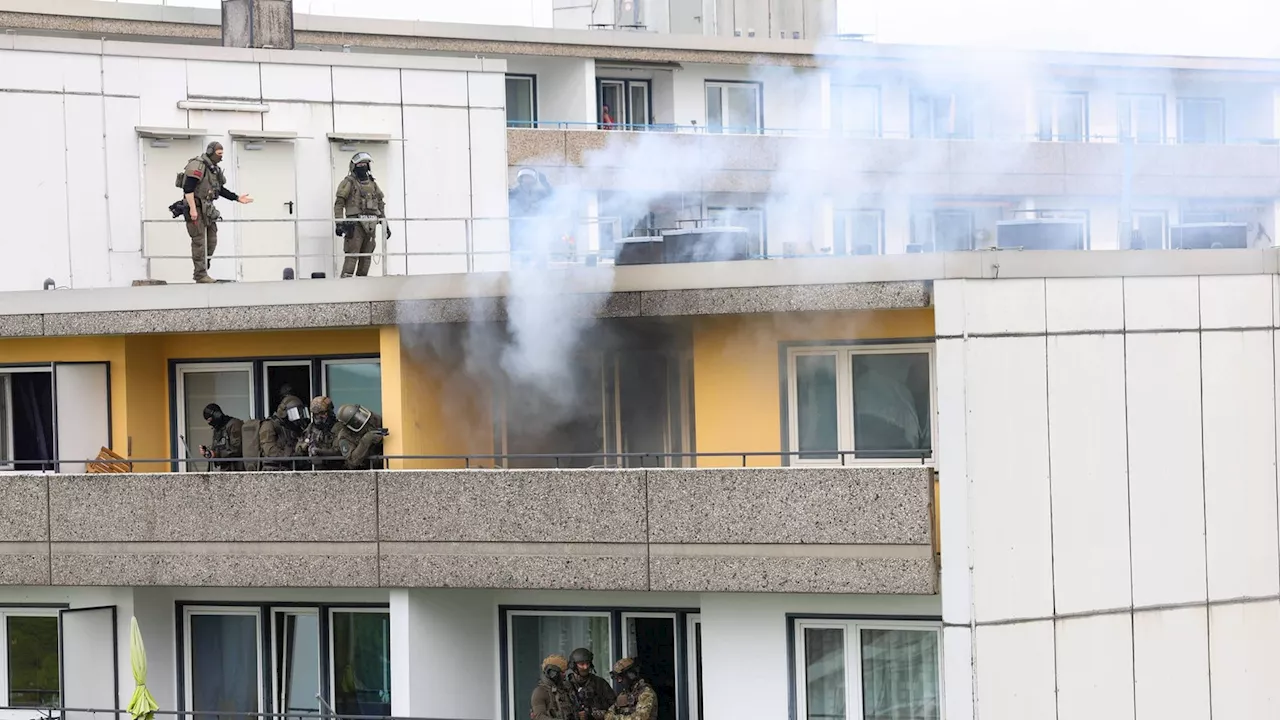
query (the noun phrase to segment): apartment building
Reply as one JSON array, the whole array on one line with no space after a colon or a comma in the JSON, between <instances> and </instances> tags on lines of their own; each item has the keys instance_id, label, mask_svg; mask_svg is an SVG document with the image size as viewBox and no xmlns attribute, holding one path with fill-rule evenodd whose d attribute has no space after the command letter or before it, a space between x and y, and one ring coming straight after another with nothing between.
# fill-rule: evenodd
<instances>
[{"instance_id":1,"label":"apartment building","mask_svg":"<svg viewBox=\"0 0 1280 720\"><path fill-rule=\"evenodd\" d=\"M150 687L165 711L521 720L543 656L589 646L600 665L638 654L660 694L662 720L737 718L1190 718L1276 716L1280 593L1276 460L1277 200L1280 65L1262 60L986 54L791 37L698 37L640 30L465 27L295 15L293 50L225 46L216 11L70 0L0 11L0 124L24 142L24 173L0 181L23 206L14 236L40 238L0 270L0 555L3 714L28 719L36 707L119 708L133 689L125 633L136 616L148 648ZM382 471L212 474L192 451L211 436L200 410L213 401L238 418L265 418L284 387L377 409L388 428ZM211 139L225 143L230 187L258 199L229 211L211 273L238 283L187 285L186 232L169 215L175 171ZM353 152L370 151L391 219L370 279L336 280L331 194ZM545 175L572 249L539 268L513 262L506 189L525 166ZM656 262L644 252L719 229L737 239L711 262ZM84 474L103 446L130 460L133 474Z\"/></svg>"}]
</instances>

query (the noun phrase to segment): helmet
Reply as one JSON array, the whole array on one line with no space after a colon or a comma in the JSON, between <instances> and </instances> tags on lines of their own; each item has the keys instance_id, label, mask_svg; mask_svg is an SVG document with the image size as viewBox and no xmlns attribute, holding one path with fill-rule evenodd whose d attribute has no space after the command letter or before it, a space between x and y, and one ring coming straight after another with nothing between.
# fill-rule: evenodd
<instances>
[{"instance_id":1,"label":"helmet","mask_svg":"<svg viewBox=\"0 0 1280 720\"><path fill-rule=\"evenodd\" d=\"M542 663L543 674L549 678L553 678L566 672L568 668L568 663L562 655L557 654L553 654L544 659Z\"/></svg>"},{"instance_id":2,"label":"helmet","mask_svg":"<svg viewBox=\"0 0 1280 720\"><path fill-rule=\"evenodd\" d=\"M524 179L527 178L533 181L537 181L538 177L536 172L529 168L523 168L517 172L516 177L517 184Z\"/></svg>"},{"instance_id":3,"label":"helmet","mask_svg":"<svg viewBox=\"0 0 1280 720\"><path fill-rule=\"evenodd\" d=\"M326 396L317 396L311 401L309 409L312 416L333 412L333 404L331 399Z\"/></svg>"},{"instance_id":4,"label":"helmet","mask_svg":"<svg viewBox=\"0 0 1280 720\"><path fill-rule=\"evenodd\" d=\"M638 669L634 658L623 658L615 663L611 671L611 675L618 676L625 674L630 674L634 675L638 673Z\"/></svg>"},{"instance_id":5,"label":"helmet","mask_svg":"<svg viewBox=\"0 0 1280 720\"><path fill-rule=\"evenodd\" d=\"M593 665L593 654L589 648L578 648L573 650L570 656L569 661L571 665L576 667L580 663L585 663L589 665Z\"/></svg>"},{"instance_id":6,"label":"helmet","mask_svg":"<svg viewBox=\"0 0 1280 720\"><path fill-rule=\"evenodd\" d=\"M357 152L352 158L349 164L349 172L354 172L356 166L360 164L372 165L372 158L370 154L366 152Z\"/></svg>"},{"instance_id":7,"label":"helmet","mask_svg":"<svg viewBox=\"0 0 1280 720\"><path fill-rule=\"evenodd\" d=\"M360 432L370 420L372 413L362 406L353 404L345 404L338 408L336 415L337 421L343 424L353 432Z\"/></svg>"},{"instance_id":8,"label":"helmet","mask_svg":"<svg viewBox=\"0 0 1280 720\"><path fill-rule=\"evenodd\" d=\"M309 413L307 408L300 399L292 395L286 395L280 402L276 412L277 416L284 420L299 424L303 421L309 419Z\"/></svg>"}]
</instances>

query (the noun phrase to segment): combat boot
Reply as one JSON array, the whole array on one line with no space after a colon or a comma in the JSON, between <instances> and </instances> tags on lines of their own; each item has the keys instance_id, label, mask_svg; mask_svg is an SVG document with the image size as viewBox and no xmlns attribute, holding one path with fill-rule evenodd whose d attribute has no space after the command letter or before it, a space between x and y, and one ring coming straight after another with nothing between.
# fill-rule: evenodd
<instances>
[{"instance_id":1,"label":"combat boot","mask_svg":"<svg viewBox=\"0 0 1280 720\"><path fill-rule=\"evenodd\" d=\"M195 279L195 282L200 284L217 283L217 280L207 275L203 275Z\"/></svg>"}]
</instances>

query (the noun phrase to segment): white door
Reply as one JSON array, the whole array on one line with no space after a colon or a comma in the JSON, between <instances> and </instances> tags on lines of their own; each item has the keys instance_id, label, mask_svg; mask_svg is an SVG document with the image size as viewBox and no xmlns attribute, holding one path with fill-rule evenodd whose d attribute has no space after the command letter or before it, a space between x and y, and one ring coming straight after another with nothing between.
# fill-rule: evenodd
<instances>
[{"instance_id":1,"label":"white door","mask_svg":"<svg viewBox=\"0 0 1280 720\"><path fill-rule=\"evenodd\" d=\"M176 175L183 171L189 160L203 153L202 140L198 138L163 140L141 138L143 158L143 201L144 209L143 241L144 257L149 260L149 278L171 282L193 282L193 266L190 257L190 240L182 217L173 218L168 206L183 197L183 192L175 184Z\"/></svg>"},{"instance_id":2,"label":"white door","mask_svg":"<svg viewBox=\"0 0 1280 720\"><path fill-rule=\"evenodd\" d=\"M366 151L372 158L371 171L385 195L390 195L393 191L389 184L390 170L388 155L388 145L383 143L335 143L331 144L331 192L329 200L330 212L338 185L348 174L352 157L358 153ZM395 253L400 257L383 257L390 250L383 227L379 226L377 241L368 276L405 274L407 266L403 253L404 233L404 223L397 223L392 239L396 244ZM332 250L332 261L326 272L328 277L339 277L344 258L343 245L344 239L335 235L333 227L327 227L327 234Z\"/></svg>"},{"instance_id":3,"label":"white door","mask_svg":"<svg viewBox=\"0 0 1280 720\"><path fill-rule=\"evenodd\" d=\"M71 708L95 709L119 707L117 660L118 655L117 614L116 606L62 609L58 616L61 670L61 706ZM64 711L64 720L91 720L97 713Z\"/></svg>"},{"instance_id":4,"label":"white door","mask_svg":"<svg viewBox=\"0 0 1280 720\"><path fill-rule=\"evenodd\" d=\"M56 443L58 458L78 461L96 458L102 447L110 447L109 363L103 362L85 362L81 363L54 363L54 384ZM83 461L61 465L56 471L64 473L84 473L87 466Z\"/></svg>"},{"instance_id":5,"label":"white door","mask_svg":"<svg viewBox=\"0 0 1280 720\"><path fill-rule=\"evenodd\" d=\"M210 272L216 277L222 277L216 273L218 257L231 255L230 248L235 247L238 260L235 279L246 281L281 280L285 268L297 268L296 229L296 192L295 147L293 142L246 141L238 138L234 145L237 184L236 192L250 195L255 201L248 205L234 204L234 218L245 222L235 223L234 244L226 231L231 224L221 226L220 247Z\"/></svg>"}]
</instances>

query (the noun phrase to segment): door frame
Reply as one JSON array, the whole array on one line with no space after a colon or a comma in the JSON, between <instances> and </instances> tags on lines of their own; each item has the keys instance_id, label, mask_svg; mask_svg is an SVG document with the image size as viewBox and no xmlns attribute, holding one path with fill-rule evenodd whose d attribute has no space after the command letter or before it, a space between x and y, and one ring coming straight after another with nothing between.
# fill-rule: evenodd
<instances>
[{"instance_id":1,"label":"door frame","mask_svg":"<svg viewBox=\"0 0 1280 720\"><path fill-rule=\"evenodd\" d=\"M621 85L621 93L625 108L625 114L621 116L616 113L618 108L614 107L614 128L632 131L641 131L648 128L652 114L653 104L651 79L632 79L612 77L596 77L596 92L597 100L596 104L597 124L603 124L601 109L603 105L603 88L606 83ZM631 88L635 85L644 85L646 94L646 106L640 122L636 122L633 116L634 112L631 101Z\"/></svg>"},{"instance_id":2,"label":"door frame","mask_svg":"<svg viewBox=\"0 0 1280 720\"><path fill-rule=\"evenodd\" d=\"M249 380L249 406L251 410L260 406L257 384L254 380L254 361L227 361L225 362L176 362L172 364L174 394L171 403L172 414L171 421L171 450L173 458L186 457L179 455L181 444L186 444L179 436L186 437L190 430L186 427L185 402L185 373L190 372L208 372L241 371L247 372ZM190 472L190 462L171 462L171 472Z\"/></svg>"},{"instance_id":3,"label":"door frame","mask_svg":"<svg viewBox=\"0 0 1280 720\"><path fill-rule=\"evenodd\" d=\"M193 710L193 683L192 662L193 643L191 632L191 617L195 615L245 616L254 617L256 635L254 644L257 660L255 689L257 701L257 712L262 713L265 702L264 653L263 635L264 627L262 607L256 606L202 605L193 605L180 606L181 632L181 649L182 687L179 688L184 710Z\"/></svg>"},{"instance_id":4,"label":"door frame","mask_svg":"<svg viewBox=\"0 0 1280 720\"><path fill-rule=\"evenodd\" d=\"M317 687L321 696L325 694L324 681L324 667L326 660L323 651L323 633L321 627L323 623L318 606L293 607L270 606L266 611L269 615L268 624L270 631L269 643L270 653L268 665L270 669L271 702L272 712L278 714L282 720L288 719L290 710L282 705L286 688L277 682L282 676L277 658L281 655L279 645L281 629L277 624L277 614L286 614L304 616L314 616L317 620L317 645L316 650L318 661ZM283 682L287 684L290 655L288 647L283 649L284 665Z\"/></svg>"},{"instance_id":5,"label":"door frame","mask_svg":"<svg viewBox=\"0 0 1280 720\"><path fill-rule=\"evenodd\" d=\"M629 635L627 631L627 621L632 618L649 619L670 619L672 628L674 645L673 652L673 660L675 664L673 676L677 690L675 701L676 718L685 718L685 702L679 691L679 687L682 683L682 675L686 670L686 663L681 651L680 633L681 629L680 613L672 611L665 612L659 611L622 611L620 615L620 644L623 657L634 657L634 648L629 647ZM684 643L687 649L688 643Z\"/></svg>"},{"instance_id":6,"label":"door frame","mask_svg":"<svg viewBox=\"0 0 1280 720\"><path fill-rule=\"evenodd\" d=\"M700 631L702 621L700 612L685 614L685 631L686 679L686 696L688 708L683 716L689 720L701 720L700 711L702 706L701 685L699 678L701 646Z\"/></svg>"},{"instance_id":7,"label":"door frame","mask_svg":"<svg viewBox=\"0 0 1280 720\"><path fill-rule=\"evenodd\" d=\"M230 139L235 150L234 154L237 182L241 176L241 156L264 149L273 145L288 145L292 156L291 174L293 183L292 199L284 201L290 205L289 218L282 218L277 222L288 223L291 227L293 257L291 266L296 274L301 264L298 213L298 149L294 138L259 138L236 134ZM246 259L257 259L245 254L246 245L243 236L249 224L233 222L235 257L234 264L237 280L244 280L244 264ZM244 207L236 207L236 220L240 220ZM264 147L251 149L247 146L260 142ZM269 261L281 261L283 258L263 258ZM212 265L212 259L206 263Z\"/></svg>"}]
</instances>

